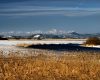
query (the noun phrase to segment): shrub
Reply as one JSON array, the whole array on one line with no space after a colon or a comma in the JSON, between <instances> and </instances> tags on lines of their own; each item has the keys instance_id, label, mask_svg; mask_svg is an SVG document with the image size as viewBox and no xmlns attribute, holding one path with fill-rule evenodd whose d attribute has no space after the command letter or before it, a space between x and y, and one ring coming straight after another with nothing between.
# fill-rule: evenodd
<instances>
[{"instance_id":1,"label":"shrub","mask_svg":"<svg viewBox=\"0 0 100 80\"><path fill-rule=\"evenodd\" d=\"M91 37L87 39L85 43L85 44L92 45L100 45L100 39L97 37Z\"/></svg>"}]
</instances>

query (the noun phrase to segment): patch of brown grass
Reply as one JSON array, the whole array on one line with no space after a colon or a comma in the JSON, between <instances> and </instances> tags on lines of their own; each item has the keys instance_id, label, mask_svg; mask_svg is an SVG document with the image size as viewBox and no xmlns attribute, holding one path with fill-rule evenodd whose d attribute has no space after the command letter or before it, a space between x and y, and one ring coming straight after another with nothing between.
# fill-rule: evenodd
<instances>
[{"instance_id":1,"label":"patch of brown grass","mask_svg":"<svg viewBox=\"0 0 100 80\"><path fill-rule=\"evenodd\" d=\"M100 80L100 55L99 53L81 52L64 52L61 54L54 54L55 52L54 53L49 51L40 51L36 52L34 51L35 54L38 54L36 55L32 54L31 55L29 54L33 52L28 52L30 53L26 55L28 56L20 56L20 52L17 53L17 54L13 52L13 53L10 52L5 58L4 54L1 54L0 59L0 80ZM51 54L48 54L49 53Z\"/></svg>"},{"instance_id":2,"label":"patch of brown grass","mask_svg":"<svg viewBox=\"0 0 100 80\"><path fill-rule=\"evenodd\" d=\"M20 44L16 44L16 46L21 47L27 47L31 44L22 43Z\"/></svg>"}]
</instances>

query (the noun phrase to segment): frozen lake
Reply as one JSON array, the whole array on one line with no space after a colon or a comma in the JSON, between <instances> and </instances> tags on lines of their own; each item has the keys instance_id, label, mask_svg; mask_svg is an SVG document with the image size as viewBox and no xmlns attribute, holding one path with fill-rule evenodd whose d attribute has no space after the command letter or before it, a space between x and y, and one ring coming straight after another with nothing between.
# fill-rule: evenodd
<instances>
[{"instance_id":1,"label":"frozen lake","mask_svg":"<svg viewBox=\"0 0 100 80\"><path fill-rule=\"evenodd\" d=\"M13 46L17 44L23 44L21 43L30 44L65 44L72 43L77 44L81 44L85 41L83 40L1 40L0 42L0 46L11 46L9 45Z\"/></svg>"}]
</instances>

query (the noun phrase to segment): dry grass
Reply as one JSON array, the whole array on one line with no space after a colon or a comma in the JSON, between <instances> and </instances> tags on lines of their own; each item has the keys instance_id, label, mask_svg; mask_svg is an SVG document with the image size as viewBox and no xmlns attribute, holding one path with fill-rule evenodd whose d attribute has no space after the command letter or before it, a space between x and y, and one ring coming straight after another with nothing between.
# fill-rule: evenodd
<instances>
[{"instance_id":1,"label":"dry grass","mask_svg":"<svg viewBox=\"0 0 100 80\"><path fill-rule=\"evenodd\" d=\"M16 46L21 47L27 47L31 44L22 43L20 44L16 44Z\"/></svg>"},{"instance_id":2,"label":"dry grass","mask_svg":"<svg viewBox=\"0 0 100 80\"><path fill-rule=\"evenodd\" d=\"M10 51L8 55L5 56L3 53L3 51L1 51L0 60L0 80L100 80L100 54L98 53L92 52L62 52L62 54L54 54L57 53L57 52L41 50L39 52L39 50L37 51L29 51L28 54L22 54L20 51L16 52L12 52Z\"/></svg>"}]
</instances>

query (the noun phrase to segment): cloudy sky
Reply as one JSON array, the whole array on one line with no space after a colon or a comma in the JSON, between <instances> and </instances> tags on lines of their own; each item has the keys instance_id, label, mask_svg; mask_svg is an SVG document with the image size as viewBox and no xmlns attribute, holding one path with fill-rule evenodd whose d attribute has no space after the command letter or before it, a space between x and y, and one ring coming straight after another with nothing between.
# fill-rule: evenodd
<instances>
[{"instance_id":1,"label":"cloudy sky","mask_svg":"<svg viewBox=\"0 0 100 80\"><path fill-rule=\"evenodd\" d=\"M40 30L44 31L46 30L55 29L69 31L73 30L82 33L93 33L100 32L100 0L0 0L0 32L11 31L29 31Z\"/></svg>"}]
</instances>

